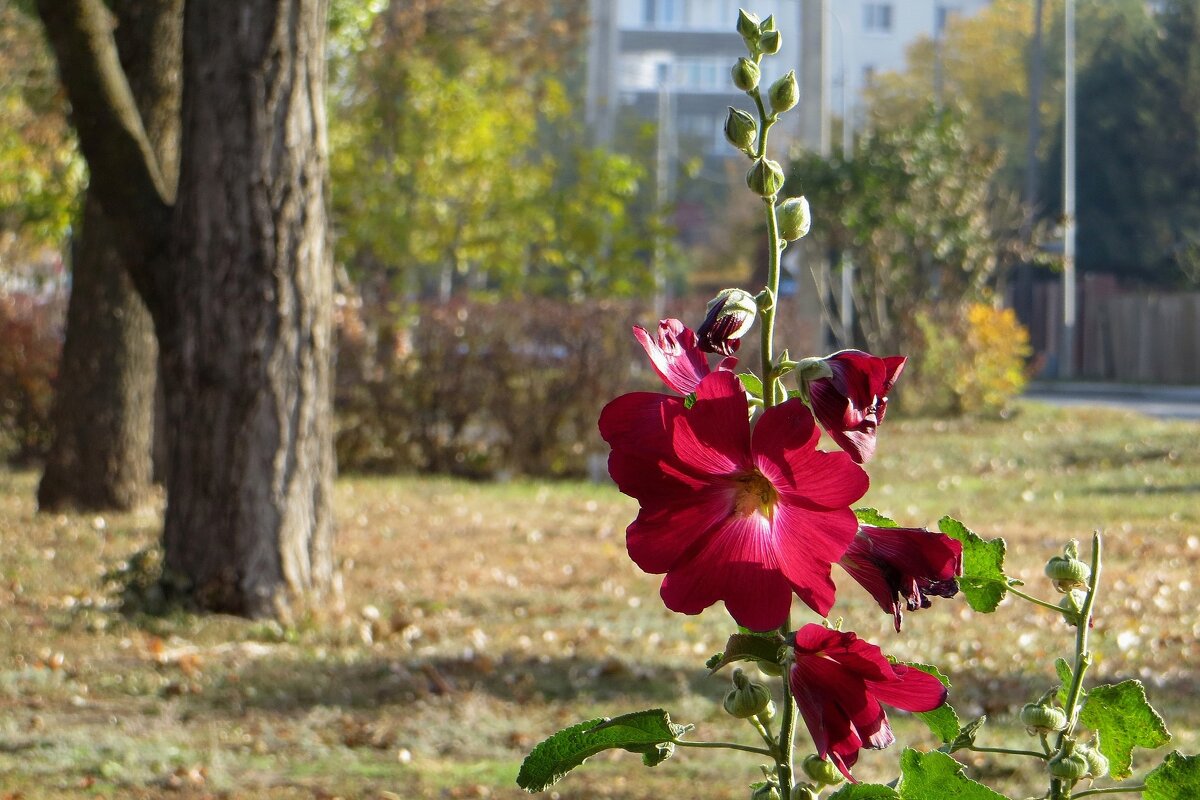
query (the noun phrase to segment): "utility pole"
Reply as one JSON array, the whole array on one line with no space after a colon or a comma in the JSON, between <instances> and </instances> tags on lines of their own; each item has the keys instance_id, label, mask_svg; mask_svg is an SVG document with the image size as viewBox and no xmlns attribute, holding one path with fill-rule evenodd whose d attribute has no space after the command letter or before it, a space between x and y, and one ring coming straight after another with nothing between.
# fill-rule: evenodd
<instances>
[{"instance_id":1,"label":"utility pole","mask_svg":"<svg viewBox=\"0 0 1200 800\"><path fill-rule=\"evenodd\" d=\"M669 68L660 80L658 100L658 120L656 144L655 206L658 213L663 214L672 200L677 143L674 126L674 106L671 88L671 77ZM661 317L665 304L666 241L660 231L655 237L651 269L654 289L653 304L655 317Z\"/></svg>"},{"instance_id":2,"label":"utility pole","mask_svg":"<svg viewBox=\"0 0 1200 800\"><path fill-rule=\"evenodd\" d=\"M1065 21L1064 143L1063 242L1063 319L1059 369L1059 379L1069 380L1074 377L1076 318L1076 256L1075 185L1076 172L1075 65L1075 0L1066 0Z\"/></svg>"},{"instance_id":3,"label":"utility pole","mask_svg":"<svg viewBox=\"0 0 1200 800\"><path fill-rule=\"evenodd\" d=\"M1028 78L1028 118L1023 196L1023 217L1020 232L1021 243L1027 249L1032 245L1034 221L1037 211L1038 182L1039 172L1038 149L1041 133L1040 109L1045 67L1043 39L1044 17L1044 0L1035 0L1034 7L1033 30ZM1013 304L1024 323L1032 316L1033 265L1025 261L1018 266L1014 291Z\"/></svg>"}]
</instances>

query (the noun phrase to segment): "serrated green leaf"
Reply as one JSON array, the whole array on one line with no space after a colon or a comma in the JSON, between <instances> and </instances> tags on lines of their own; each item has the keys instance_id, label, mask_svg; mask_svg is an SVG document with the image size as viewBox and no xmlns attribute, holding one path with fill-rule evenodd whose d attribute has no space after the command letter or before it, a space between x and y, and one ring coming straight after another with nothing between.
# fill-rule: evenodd
<instances>
[{"instance_id":1,"label":"serrated green leaf","mask_svg":"<svg viewBox=\"0 0 1200 800\"><path fill-rule=\"evenodd\" d=\"M737 376L742 383L745 390L752 396L761 400L763 397L763 385L761 379L752 373L742 373Z\"/></svg>"},{"instance_id":2,"label":"serrated green leaf","mask_svg":"<svg viewBox=\"0 0 1200 800\"><path fill-rule=\"evenodd\" d=\"M900 800L1008 800L1004 796L966 777L963 766L948 755L937 751L923 753L906 747L901 757L901 775L898 787Z\"/></svg>"},{"instance_id":3,"label":"serrated green leaf","mask_svg":"<svg viewBox=\"0 0 1200 800\"><path fill-rule=\"evenodd\" d=\"M1109 759L1110 773L1114 779L1120 780L1131 776L1131 755L1134 747L1153 749L1168 744L1172 737L1159 714L1147 701L1143 684L1137 680L1127 680L1118 684L1097 686L1090 690L1079 719L1084 725L1101 734L1100 752Z\"/></svg>"},{"instance_id":4,"label":"serrated green leaf","mask_svg":"<svg viewBox=\"0 0 1200 800\"><path fill-rule=\"evenodd\" d=\"M775 633L765 635L754 633L738 633L730 636L720 659L709 669L714 672L731 663L738 661L757 661L775 664L779 662L780 650L785 644L782 638Z\"/></svg>"},{"instance_id":5,"label":"serrated green leaf","mask_svg":"<svg viewBox=\"0 0 1200 800\"><path fill-rule=\"evenodd\" d=\"M531 793L542 791L557 782L572 769L582 764L588 758L607 749L619 748L643 754L643 763L654 767L673 753L673 745L665 746L689 728L672 723L668 714L663 709L652 709L623 715L610 719L601 718L586 721L560 731L537 745L522 764L517 779L518 786Z\"/></svg>"},{"instance_id":6,"label":"serrated green leaf","mask_svg":"<svg viewBox=\"0 0 1200 800\"><path fill-rule=\"evenodd\" d=\"M1200 756L1184 756L1175 750L1166 756L1163 762L1146 776L1144 783L1146 787L1142 795L1143 800L1180 800L1180 798L1200 798Z\"/></svg>"},{"instance_id":7,"label":"serrated green leaf","mask_svg":"<svg viewBox=\"0 0 1200 800\"><path fill-rule=\"evenodd\" d=\"M896 522L880 513L877 509L869 507L864 507L853 510L860 524L872 525L877 527L888 528L892 528L899 527Z\"/></svg>"},{"instance_id":8,"label":"serrated green leaf","mask_svg":"<svg viewBox=\"0 0 1200 800\"><path fill-rule=\"evenodd\" d=\"M1060 686L1057 693L1057 697L1059 704L1065 707L1067 703L1071 685L1073 681L1073 671L1071 665L1065 658L1060 657L1055 660L1055 669L1060 682ZM1080 701L1085 697L1085 693L1081 689Z\"/></svg>"},{"instance_id":9,"label":"serrated green leaf","mask_svg":"<svg viewBox=\"0 0 1200 800\"><path fill-rule=\"evenodd\" d=\"M960 731L951 744L950 751L952 753L958 750L974 746L979 731L986 722L988 716L982 715L964 725L962 725Z\"/></svg>"},{"instance_id":10,"label":"serrated green leaf","mask_svg":"<svg viewBox=\"0 0 1200 800\"><path fill-rule=\"evenodd\" d=\"M919 718L928 726L932 733L944 743L950 743L954 741L960 732L960 720L951 705L947 702L935 709L925 712L915 712L915 716ZM902 662L908 666L934 676L948 689L951 688L950 680L934 666L912 662Z\"/></svg>"},{"instance_id":11,"label":"serrated green leaf","mask_svg":"<svg viewBox=\"0 0 1200 800\"><path fill-rule=\"evenodd\" d=\"M899 800L900 796L895 789L885 785L873 784L846 784L830 796L828 800Z\"/></svg>"},{"instance_id":12,"label":"serrated green leaf","mask_svg":"<svg viewBox=\"0 0 1200 800\"><path fill-rule=\"evenodd\" d=\"M1003 571L1006 543L1002 538L985 540L948 515L939 520L938 527L941 532L961 542L963 546L963 574L958 580L959 586L970 607L977 612L988 613L993 612L1006 595L1010 580Z\"/></svg>"}]
</instances>

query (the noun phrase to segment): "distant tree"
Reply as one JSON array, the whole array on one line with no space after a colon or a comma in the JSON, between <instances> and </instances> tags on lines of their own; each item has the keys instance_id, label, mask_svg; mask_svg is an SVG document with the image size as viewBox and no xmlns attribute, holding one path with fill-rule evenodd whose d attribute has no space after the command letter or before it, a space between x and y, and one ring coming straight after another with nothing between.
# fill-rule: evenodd
<instances>
[{"instance_id":1,"label":"distant tree","mask_svg":"<svg viewBox=\"0 0 1200 800\"><path fill-rule=\"evenodd\" d=\"M85 200L82 224L74 237L70 297L65 338L52 415L53 437L37 492L41 510L71 507L90 510L129 509L143 499L151 481L158 347L150 314L131 277L139 267L128 263L136 251L105 212L94 186ZM114 36L124 72L169 193L173 195L178 166L182 0L110 0L108 5L115 17ZM100 172L92 180L105 180L106 173Z\"/></svg>"},{"instance_id":2,"label":"distant tree","mask_svg":"<svg viewBox=\"0 0 1200 800\"><path fill-rule=\"evenodd\" d=\"M257 616L280 614L294 598L316 599L331 583L333 457L330 401L332 284L325 205L327 167L324 104L326 2L322 0L251 0L239 3L189 0L184 5L178 192L174 193L146 133L101 0L38 0L38 10L52 42L98 201L131 250L134 282L148 304L158 337L167 429L167 506L163 532L164 568L201 608Z\"/></svg>"}]
</instances>

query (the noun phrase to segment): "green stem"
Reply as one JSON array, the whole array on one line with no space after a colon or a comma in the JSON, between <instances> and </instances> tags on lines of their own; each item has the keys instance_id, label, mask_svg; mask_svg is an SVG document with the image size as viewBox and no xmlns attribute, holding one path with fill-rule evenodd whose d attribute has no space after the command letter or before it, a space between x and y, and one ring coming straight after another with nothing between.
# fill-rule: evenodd
<instances>
[{"instance_id":1,"label":"green stem","mask_svg":"<svg viewBox=\"0 0 1200 800\"><path fill-rule=\"evenodd\" d=\"M676 739L672 741L676 746L685 747L714 749L718 748L736 750L757 754L774 759L776 755L767 749L752 746L729 742L715 742L685 741Z\"/></svg>"},{"instance_id":2,"label":"green stem","mask_svg":"<svg viewBox=\"0 0 1200 800\"><path fill-rule=\"evenodd\" d=\"M997 753L1027 756L1037 758L1044 761L1050 757L1046 754L1035 751L1019 749L1014 749L999 747L986 747L971 745L967 749L973 752L990 753Z\"/></svg>"},{"instance_id":3,"label":"green stem","mask_svg":"<svg viewBox=\"0 0 1200 800\"><path fill-rule=\"evenodd\" d=\"M783 678L783 698L778 745L777 772L780 790L781 800L790 800L793 781L793 757L796 716L796 707L786 669ZM790 626L790 616L779 631L786 637Z\"/></svg>"},{"instance_id":4,"label":"green stem","mask_svg":"<svg viewBox=\"0 0 1200 800\"><path fill-rule=\"evenodd\" d=\"M1013 586L1009 586L1008 591L1012 594L1034 604L1063 615L1067 615L1066 610L1054 604L1039 599L1023 592Z\"/></svg>"},{"instance_id":5,"label":"green stem","mask_svg":"<svg viewBox=\"0 0 1200 800\"><path fill-rule=\"evenodd\" d=\"M748 721L756 730L767 745L769 749L776 753L776 760L778 760L778 743L762 723L757 717L751 717Z\"/></svg>"},{"instance_id":6,"label":"green stem","mask_svg":"<svg viewBox=\"0 0 1200 800\"><path fill-rule=\"evenodd\" d=\"M1144 783L1136 785L1120 786L1096 789L1089 789L1072 794L1072 798L1081 798L1087 796L1110 794L1142 792L1148 788Z\"/></svg>"},{"instance_id":7,"label":"green stem","mask_svg":"<svg viewBox=\"0 0 1200 800\"><path fill-rule=\"evenodd\" d=\"M766 408L772 408L776 403L776 386L779 380L774 372L774 360L773 339L781 255L775 195L763 199L766 206L767 228L769 243L769 254L767 288L771 299L771 305L762 311L760 323L761 329L761 362L763 386L763 400Z\"/></svg>"}]
</instances>

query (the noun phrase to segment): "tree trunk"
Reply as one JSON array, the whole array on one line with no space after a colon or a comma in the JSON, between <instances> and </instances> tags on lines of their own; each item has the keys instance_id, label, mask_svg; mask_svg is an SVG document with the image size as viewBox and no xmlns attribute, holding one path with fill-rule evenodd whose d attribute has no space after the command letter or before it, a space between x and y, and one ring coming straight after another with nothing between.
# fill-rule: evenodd
<instances>
[{"instance_id":1,"label":"tree trunk","mask_svg":"<svg viewBox=\"0 0 1200 800\"><path fill-rule=\"evenodd\" d=\"M180 181L171 234L171 279L163 294L158 320L169 452L164 546L166 570L184 580L202 607L254 617L285 613L290 594L320 592L331 580L333 454L330 398L332 271L326 239L325 195L327 174L324 99L325 0L255 0L241 3L198 0L186 4Z\"/></svg>"},{"instance_id":2,"label":"tree trunk","mask_svg":"<svg viewBox=\"0 0 1200 800\"><path fill-rule=\"evenodd\" d=\"M130 277L136 267L128 262L142 257L107 217L99 201L90 192L84 204L84 220L72 263L72 289L68 309L66 333L52 417L55 432L38 491L39 508L46 510L73 507L86 510L127 510L142 500L150 483L157 348L151 318ZM112 0L110 6L116 17L115 37L120 59L149 140L170 187L174 182L178 147L182 0ZM93 175L93 182L109 179L102 173Z\"/></svg>"}]
</instances>

